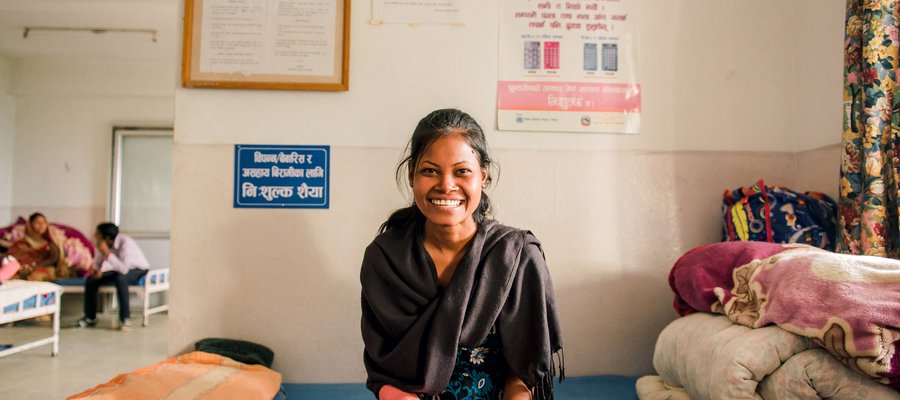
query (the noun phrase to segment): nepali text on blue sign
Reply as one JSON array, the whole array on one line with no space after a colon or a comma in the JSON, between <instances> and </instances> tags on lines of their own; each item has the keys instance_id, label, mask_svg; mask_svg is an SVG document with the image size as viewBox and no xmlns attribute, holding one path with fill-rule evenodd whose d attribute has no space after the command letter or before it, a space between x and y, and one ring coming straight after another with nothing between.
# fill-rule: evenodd
<instances>
[{"instance_id":1,"label":"nepali text on blue sign","mask_svg":"<svg viewBox=\"0 0 900 400\"><path fill-rule=\"evenodd\" d=\"M234 208L254 207L259 208L329 208L329 178L330 146L249 145L235 145Z\"/></svg>"}]
</instances>

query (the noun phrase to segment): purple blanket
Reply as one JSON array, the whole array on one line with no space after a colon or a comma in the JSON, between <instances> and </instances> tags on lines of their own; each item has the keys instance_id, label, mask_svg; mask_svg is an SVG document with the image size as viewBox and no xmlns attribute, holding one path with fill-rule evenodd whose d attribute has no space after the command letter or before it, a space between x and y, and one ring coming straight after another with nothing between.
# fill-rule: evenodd
<instances>
[{"instance_id":1,"label":"purple blanket","mask_svg":"<svg viewBox=\"0 0 900 400\"><path fill-rule=\"evenodd\" d=\"M897 352L900 341L900 261L885 258L839 254L804 245L757 242L726 242L698 247L685 254L675 265L670 274L670 284L676 293L675 308L682 316L696 311L723 313L737 323L753 328L775 324L790 332L811 338L847 366L895 388L900 388L900 356Z\"/></svg>"}]
</instances>

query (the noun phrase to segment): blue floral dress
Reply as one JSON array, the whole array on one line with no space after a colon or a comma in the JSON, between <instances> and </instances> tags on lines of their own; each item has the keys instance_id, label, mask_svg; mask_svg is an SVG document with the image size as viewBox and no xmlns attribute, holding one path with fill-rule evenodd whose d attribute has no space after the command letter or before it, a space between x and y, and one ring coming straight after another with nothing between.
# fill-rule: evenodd
<instances>
[{"instance_id":1,"label":"blue floral dress","mask_svg":"<svg viewBox=\"0 0 900 400\"><path fill-rule=\"evenodd\" d=\"M493 328L488 336L478 346L470 348L464 347L458 348L456 363L447 388L437 397L441 400L499 400L502 396L502 390L505 382L503 374L505 365L501 352L501 346L500 337Z\"/></svg>"}]
</instances>

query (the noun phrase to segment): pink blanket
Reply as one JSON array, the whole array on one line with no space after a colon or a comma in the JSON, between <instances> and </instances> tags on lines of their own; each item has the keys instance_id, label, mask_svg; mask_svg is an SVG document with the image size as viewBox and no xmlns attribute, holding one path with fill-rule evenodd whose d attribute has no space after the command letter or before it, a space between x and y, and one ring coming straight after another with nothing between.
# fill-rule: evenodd
<instances>
[{"instance_id":1,"label":"pink blanket","mask_svg":"<svg viewBox=\"0 0 900 400\"><path fill-rule=\"evenodd\" d=\"M897 352L900 341L900 261L885 258L837 254L809 246L792 244L785 245L760 242L726 242L698 247L685 254L675 265L670 274L670 284L676 293L675 308L682 316L695 311L723 313L737 323L753 328L775 324L790 332L811 338L847 366L895 388L900 388L900 356Z\"/></svg>"}]
</instances>

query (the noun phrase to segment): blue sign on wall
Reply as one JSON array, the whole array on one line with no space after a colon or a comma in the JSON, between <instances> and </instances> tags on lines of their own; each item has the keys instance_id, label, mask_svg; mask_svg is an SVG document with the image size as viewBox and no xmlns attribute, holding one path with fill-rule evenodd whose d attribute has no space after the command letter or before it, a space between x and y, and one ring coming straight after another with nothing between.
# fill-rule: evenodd
<instances>
[{"instance_id":1,"label":"blue sign on wall","mask_svg":"<svg viewBox=\"0 0 900 400\"><path fill-rule=\"evenodd\" d=\"M235 149L234 208L329 208L329 198L330 146L251 145L238 145Z\"/></svg>"}]
</instances>

